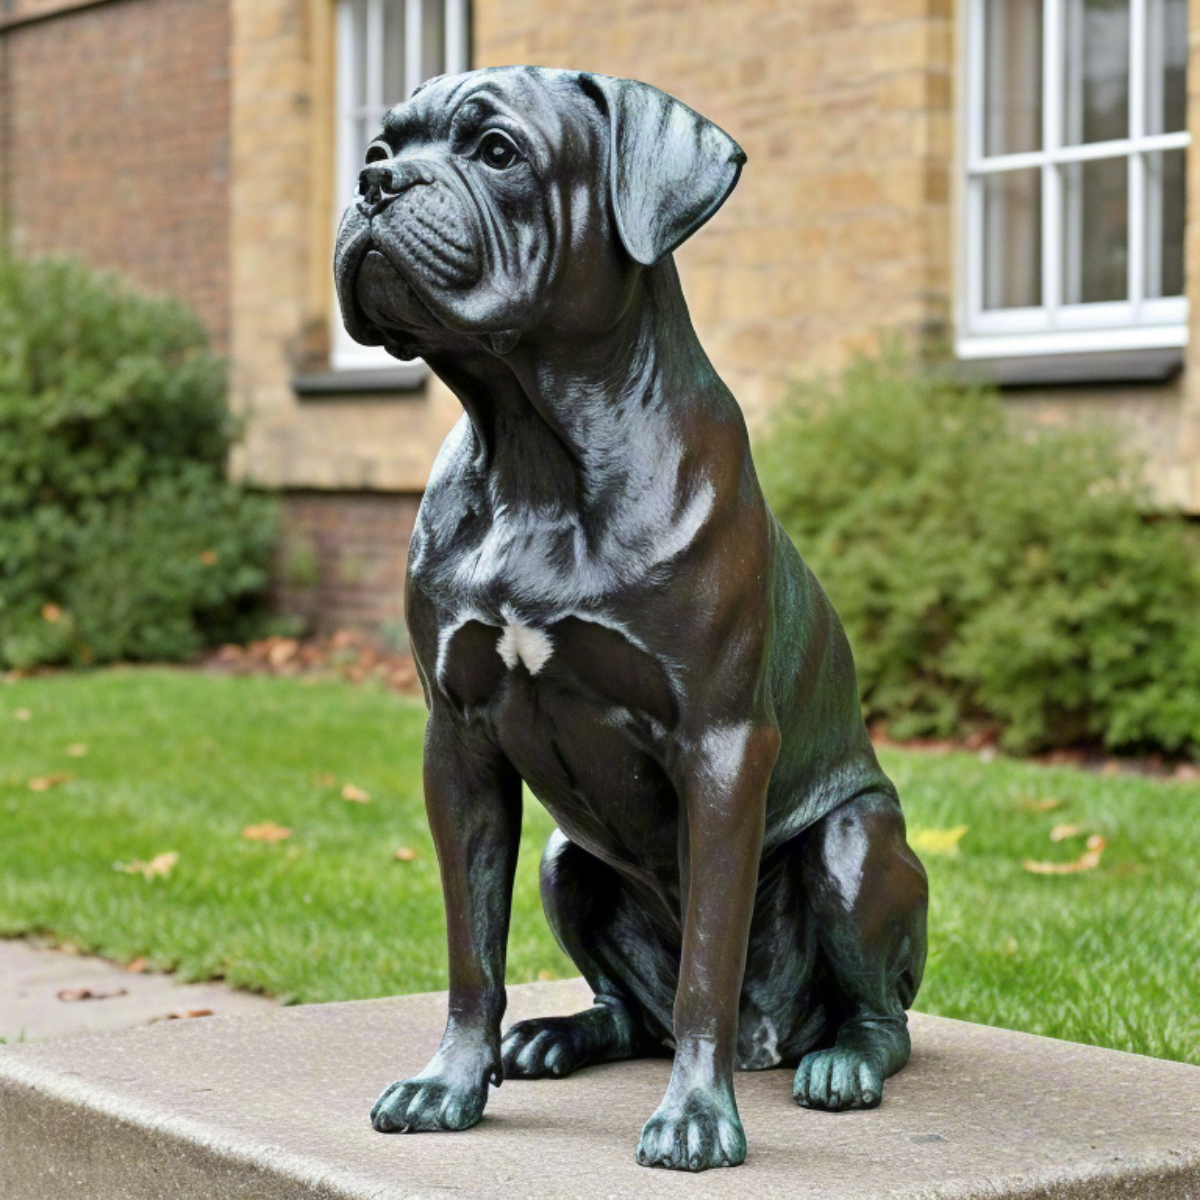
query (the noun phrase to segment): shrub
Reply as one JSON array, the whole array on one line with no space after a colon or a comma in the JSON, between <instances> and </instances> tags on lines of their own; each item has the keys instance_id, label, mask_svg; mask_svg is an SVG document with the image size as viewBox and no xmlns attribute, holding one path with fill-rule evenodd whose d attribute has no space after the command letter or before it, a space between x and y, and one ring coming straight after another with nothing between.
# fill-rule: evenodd
<instances>
[{"instance_id":1,"label":"shrub","mask_svg":"<svg viewBox=\"0 0 1200 1200\"><path fill-rule=\"evenodd\" d=\"M1194 752L1200 745L1200 553L1195 532L1178 516L1152 518L1137 467L1104 431L1022 430L1009 424L996 396L921 372L895 354L855 364L839 383L800 386L778 412L758 452L760 474L775 511L835 604L852 640L867 717L886 721L896 736L945 735L987 725L998 727L1005 746L1025 751L1098 740L1110 747Z\"/></svg>"},{"instance_id":2,"label":"shrub","mask_svg":"<svg viewBox=\"0 0 1200 1200\"><path fill-rule=\"evenodd\" d=\"M209 352L201 325L177 304L139 297L113 279L68 263L0 261L0 665L22 667L40 663L187 658L207 643L252 634L260 622L275 529L274 506L226 481L223 469L237 428L225 405L223 364Z\"/></svg>"}]
</instances>

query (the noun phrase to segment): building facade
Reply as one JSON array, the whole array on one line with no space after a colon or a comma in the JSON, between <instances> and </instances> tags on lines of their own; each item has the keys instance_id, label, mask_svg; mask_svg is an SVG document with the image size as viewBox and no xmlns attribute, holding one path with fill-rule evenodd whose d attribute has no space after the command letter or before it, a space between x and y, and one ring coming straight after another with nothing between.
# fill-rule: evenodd
<instances>
[{"instance_id":1,"label":"building facade","mask_svg":"<svg viewBox=\"0 0 1200 1200\"><path fill-rule=\"evenodd\" d=\"M460 410L436 378L350 344L337 324L330 267L336 214L351 195L359 157L381 112L429 74L522 61L644 79L673 93L732 133L749 155L740 184L722 210L677 256L696 326L714 362L755 424L797 379L833 370L890 336L953 353L963 373L998 380L1015 415L1034 422L1109 421L1146 457L1150 481L1161 500L1200 513L1200 362L1189 334L1200 252L1189 130L1200 125L1200 84L1188 85L1187 46L1200 28L1200 0L618 0L282 0L4 0L0 5L0 181L6 244L17 254L70 254L193 305L230 361L230 401L248 420L234 472L285 497L280 600L322 623L398 628L406 540L434 452Z\"/></svg>"}]
</instances>

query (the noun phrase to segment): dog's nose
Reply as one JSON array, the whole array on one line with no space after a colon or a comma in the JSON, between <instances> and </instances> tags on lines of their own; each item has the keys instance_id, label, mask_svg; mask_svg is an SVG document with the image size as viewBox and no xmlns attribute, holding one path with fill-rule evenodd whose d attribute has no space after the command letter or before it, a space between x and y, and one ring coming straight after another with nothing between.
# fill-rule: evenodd
<instances>
[{"instance_id":1,"label":"dog's nose","mask_svg":"<svg viewBox=\"0 0 1200 1200\"><path fill-rule=\"evenodd\" d=\"M358 208L367 216L373 216L410 188L418 184L429 184L433 182L432 175L417 164L394 160L385 160L368 165L360 172Z\"/></svg>"}]
</instances>

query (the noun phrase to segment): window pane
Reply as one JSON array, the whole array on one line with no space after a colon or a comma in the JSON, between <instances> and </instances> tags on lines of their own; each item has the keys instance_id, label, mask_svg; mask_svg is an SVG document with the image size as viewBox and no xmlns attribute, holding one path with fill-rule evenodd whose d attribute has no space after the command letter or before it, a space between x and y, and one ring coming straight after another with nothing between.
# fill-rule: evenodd
<instances>
[{"instance_id":1,"label":"window pane","mask_svg":"<svg viewBox=\"0 0 1200 1200\"><path fill-rule=\"evenodd\" d=\"M1187 17L1187 0L1146 0L1147 20L1147 80L1146 133L1179 132L1186 128L1186 75L1188 24Z\"/></svg>"},{"instance_id":2,"label":"window pane","mask_svg":"<svg viewBox=\"0 0 1200 1200\"><path fill-rule=\"evenodd\" d=\"M1063 220L1063 298L1066 304L1125 300L1128 295L1127 257L1128 253L1128 158L1120 157L1065 165L1062 169L1064 215Z\"/></svg>"},{"instance_id":3,"label":"window pane","mask_svg":"<svg viewBox=\"0 0 1200 1200\"><path fill-rule=\"evenodd\" d=\"M422 80L441 74L445 71L445 48L444 37L445 31L444 0L422 0L422 22L421 26L422 56Z\"/></svg>"},{"instance_id":4,"label":"window pane","mask_svg":"<svg viewBox=\"0 0 1200 1200\"><path fill-rule=\"evenodd\" d=\"M351 157L354 173L352 181L356 186L359 172L365 164L365 155L366 149L378 130L380 121L370 116L354 117L350 123L351 131Z\"/></svg>"},{"instance_id":5,"label":"window pane","mask_svg":"<svg viewBox=\"0 0 1200 1200\"><path fill-rule=\"evenodd\" d=\"M1041 300L1041 172L1037 168L989 175L983 178L984 200L984 309L998 309L1039 305Z\"/></svg>"},{"instance_id":6,"label":"window pane","mask_svg":"<svg viewBox=\"0 0 1200 1200\"><path fill-rule=\"evenodd\" d=\"M1065 77L1064 144L1069 145L1124 138L1128 136L1130 15L1129 0L1065 0Z\"/></svg>"},{"instance_id":7,"label":"window pane","mask_svg":"<svg viewBox=\"0 0 1200 1200\"><path fill-rule=\"evenodd\" d=\"M367 83L366 32L366 16L367 0L343 0L349 11L347 24L350 41L349 57L351 73L349 88L352 107L359 108L367 103L366 92Z\"/></svg>"},{"instance_id":8,"label":"window pane","mask_svg":"<svg viewBox=\"0 0 1200 1200\"><path fill-rule=\"evenodd\" d=\"M405 84L406 43L405 38L405 0L384 0L383 25L383 100L386 105L393 106L407 99L408 93Z\"/></svg>"},{"instance_id":9,"label":"window pane","mask_svg":"<svg viewBox=\"0 0 1200 1200\"><path fill-rule=\"evenodd\" d=\"M1150 298L1181 295L1184 291L1184 231L1186 192L1185 181L1185 152L1180 150L1147 154L1146 159L1146 202L1147 230L1145 295Z\"/></svg>"},{"instance_id":10,"label":"window pane","mask_svg":"<svg viewBox=\"0 0 1200 1200\"><path fill-rule=\"evenodd\" d=\"M985 0L985 154L989 155L1040 150L1042 143L1042 0Z\"/></svg>"}]
</instances>

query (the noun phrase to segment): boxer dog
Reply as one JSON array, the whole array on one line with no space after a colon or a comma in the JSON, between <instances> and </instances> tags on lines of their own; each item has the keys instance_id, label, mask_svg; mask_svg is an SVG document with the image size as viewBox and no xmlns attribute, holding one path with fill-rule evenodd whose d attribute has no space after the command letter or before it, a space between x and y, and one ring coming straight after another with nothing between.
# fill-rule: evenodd
<instances>
[{"instance_id":1,"label":"boxer dog","mask_svg":"<svg viewBox=\"0 0 1200 1200\"><path fill-rule=\"evenodd\" d=\"M422 356L466 410L435 461L411 542L405 611L429 710L424 756L424 794L442 873L449 941L449 1018L439 1051L416 1077L390 1085L371 1112L377 1131L463 1130L480 1120L491 1083L566 1075L591 1063L674 1052L669 1088L640 1135L639 1163L693 1171L743 1162L747 1148L735 1101L733 1070L798 1065L793 1093L798 1104L827 1111L872 1107L911 1052L905 1012L918 990L925 958L926 874L907 843L897 792L879 767L864 727L849 645L830 603L765 504L754 470L743 416L695 337L671 253L724 203L745 159L730 136L681 103L647 84L583 73L514 66L435 79L386 115L338 234L334 270L348 332L403 359ZM557 822L540 867L545 912L555 935L595 992L595 1006L574 1015L520 1022L501 1040L506 948L524 781Z\"/></svg>"}]
</instances>

